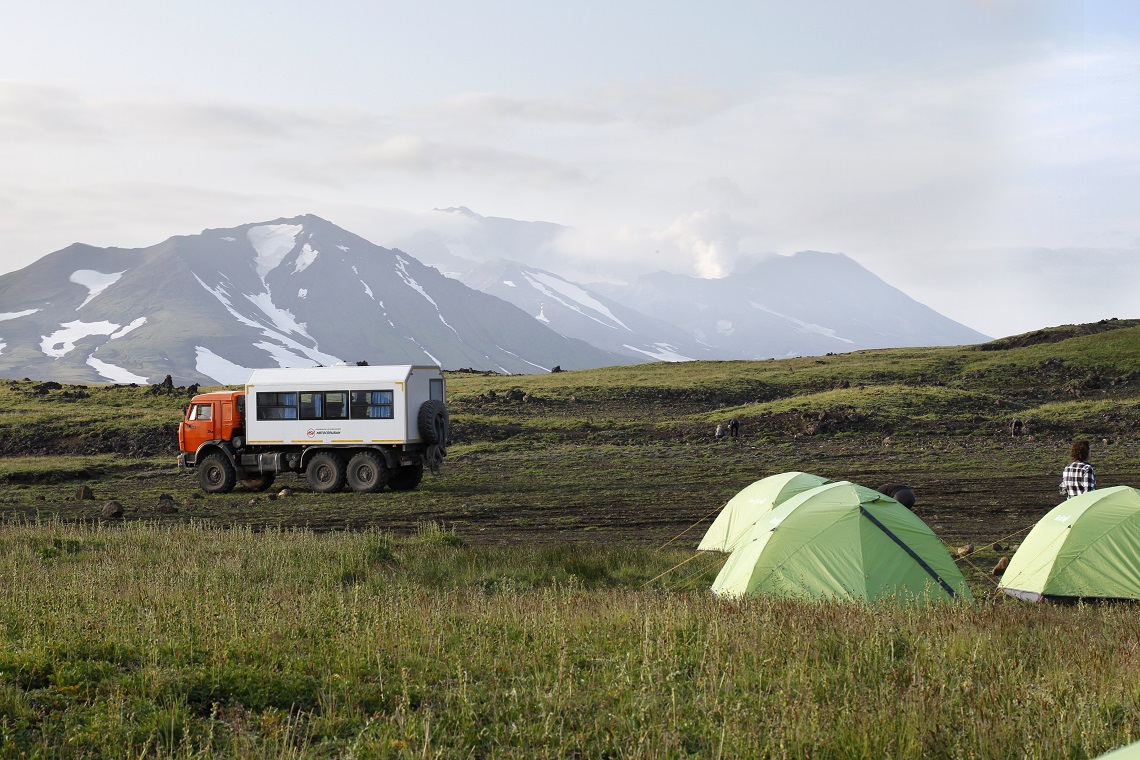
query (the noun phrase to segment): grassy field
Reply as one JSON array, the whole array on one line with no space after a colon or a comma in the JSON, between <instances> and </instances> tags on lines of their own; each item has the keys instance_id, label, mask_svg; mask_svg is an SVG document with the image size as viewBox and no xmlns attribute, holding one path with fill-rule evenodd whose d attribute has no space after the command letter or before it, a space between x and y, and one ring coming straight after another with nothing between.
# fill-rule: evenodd
<instances>
[{"instance_id":1,"label":"grassy field","mask_svg":"<svg viewBox=\"0 0 1140 760\"><path fill-rule=\"evenodd\" d=\"M1134 606L1033 606L994 596L993 564L1059 499L1054 491L1073 436L1089 437L1101 485L1140 484L1136 406L1140 396L1140 323L1110 321L1043 331L976 347L904 349L772 361L659 364L524 376L449 372L447 393L456 435L440 475L410 493L316 495L298 477L281 477L271 493L204 494L174 466L176 424L190 396L125 386L55 386L33 380L0 381L0 757L424 757L699 757L1088 757L1140 738L1139 617ZM950 548L973 543L976 552L960 564L979 601L941 610L716 600L706 590L723 559L692 551L722 503L755 479L791 469L868 485L905 481L918 493L917 513ZM711 430L731 416L742 421L741 438L716 443ZM124 517L104 521L99 510L108 499L122 503Z\"/></svg>"},{"instance_id":2,"label":"grassy field","mask_svg":"<svg viewBox=\"0 0 1140 760\"><path fill-rule=\"evenodd\" d=\"M135 523L104 528L45 523L6 525L0 532L0 621L0 754L6 757L664 757L1090 757L1140 737L1140 621L1133 606L1049 607L986 598L972 605L922 611L901 605L807 605L760 599L728 603L681 583L644 585L688 552L580 544L473 547L437 524L422 524L416 536L398 540L383 532L260 531Z\"/></svg>"}]
</instances>

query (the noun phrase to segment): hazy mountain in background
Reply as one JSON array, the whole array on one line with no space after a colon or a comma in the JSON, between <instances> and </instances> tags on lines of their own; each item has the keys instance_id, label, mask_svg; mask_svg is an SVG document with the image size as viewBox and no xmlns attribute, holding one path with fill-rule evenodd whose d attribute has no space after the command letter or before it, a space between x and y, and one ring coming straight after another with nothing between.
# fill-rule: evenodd
<instances>
[{"instance_id":1,"label":"hazy mountain in background","mask_svg":"<svg viewBox=\"0 0 1140 760\"><path fill-rule=\"evenodd\" d=\"M878 347L967 344L986 341L989 337L935 312L885 282L843 254L804 252L790 256L770 256L742 263L730 275L716 280L669 273L646 274L627 285L572 282L557 273L557 239L567 228L555 224L483 217L463 207L440 212L462 217L464 225L441 225L401 241L401 247L475 288L509 301L538 319L540 313L555 331L628 356L747 359L820 354ZM534 261L553 262L540 267Z\"/></svg>"},{"instance_id":2,"label":"hazy mountain in background","mask_svg":"<svg viewBox=\"0 0 1140 760\"><path fill-rule=\"evenodd\" d=\"M804 251L791 256L774 256L755 261L721 279L704 279L662 272L644 276L629 285L596 284L592 289L643 313L681 326L718 358L755 359L844 352L867 348L973 344L989 340L987 336L943 316L886 283L843 254Z\"/></svg>"},{"instance_id":3,"label":"hazy mountain in background","mask_svg":"<svg viewBox=\"0 0 1140 760\"><path fill-rule=\"evenodd\" d=\"M521 221L507 218L482 216L463 206L434 210L441 220L438 226L427 226L409 235L400 236L385 243L412 254L422 261L451 276L456 276L469 270L475 265L501 259L523 262L528 266L535 266L538 261L549 262L559 257L554 244L568 228L557 224L539 221ZM461 223L454 224L456 216Z\"/></svg>"},{"instance_id":4,"label":"hazy mountain in background","mask_svg":"<svg viewBox=\"0 0 1140 760\"><path fill-rule=\"evenodd\" d=\"M649 316L551 272L503 259L468 267L458 278L467 285L510 302L560 334L582 340L602 349L634 359L666 361L678 361L714 358L708 349L687 332L666 320Z\"/></svg>"}]
</instances>

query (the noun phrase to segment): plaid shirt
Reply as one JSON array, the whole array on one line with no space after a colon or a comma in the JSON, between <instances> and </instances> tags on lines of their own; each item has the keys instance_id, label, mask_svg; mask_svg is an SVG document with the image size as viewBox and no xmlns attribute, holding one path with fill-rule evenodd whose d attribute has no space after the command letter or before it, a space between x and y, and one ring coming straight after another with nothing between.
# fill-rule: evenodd
<instances>
[{"instance_id":1,"label":"plaid shirt","mask_svg":"<svg viewBox=\"0 0 1140 760\"><path fill-rule=\"evenodd\" d=\"M1088 462L1072 461L1063 470L1062 479L1059 489L1060 494L1068 498L1096 489L1096 482L1093 468Z\"/></svg>"}]
</instances>

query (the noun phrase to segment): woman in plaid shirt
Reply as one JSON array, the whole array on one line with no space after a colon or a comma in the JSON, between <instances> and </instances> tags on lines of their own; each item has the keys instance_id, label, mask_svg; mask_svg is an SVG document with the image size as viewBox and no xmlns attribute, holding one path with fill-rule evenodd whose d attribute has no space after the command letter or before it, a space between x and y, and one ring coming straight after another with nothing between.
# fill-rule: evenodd
<instances>
[{"instance_id":1,"label":"woman in plaid shirt","mask_svg":"<svg viewBox=\"0 0 1140 760\"><path fill-rule=\"evenodd\" d=\"M1067 498L1096 489L1096 482L1093 468L1088 461L1090 450L1088 441L1078 440L1073 443L1070 452L1070 463L1064 468L1059 493Z\"/></svg>"}]
</instances>

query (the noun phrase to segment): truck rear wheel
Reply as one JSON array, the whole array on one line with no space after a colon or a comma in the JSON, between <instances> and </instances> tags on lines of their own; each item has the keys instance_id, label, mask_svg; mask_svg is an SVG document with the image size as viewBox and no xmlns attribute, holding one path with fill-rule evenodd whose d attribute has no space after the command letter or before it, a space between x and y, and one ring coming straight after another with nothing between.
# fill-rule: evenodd
<instances>
[{"instance_id":1,"label":"truck rear wheel","mask_svg":"<svg viewBox=\"0 0 1140 760\"><path fill-rule=\"evenodd\" d=\"M265 491L273 484L275 477L275 473L265 473L243 479L239 482L246 490L255 491Z\"/></svg>"},{"instance_id":2,"label":"truck rear wheel","mask_svg":"<svg viewBox=\"0 0 1140 760\"><path fill-rule=\"evenodd\" d=\"M354 492L365 493L374 493L383 489L387 481L387 468L379 456L374 451L361 451L353 456L349 461L346 480L349 486Z\"/></svg>"},{"instance_id":3,"label":"truck rear wheel","mask_svg":"<svg viewBox=\"0 0 1140 760\"><path fill-rule=\"evenodd\" d=\"M313 491L321 493L331 493L342 489L345 483L346 475L344 463L340 456L331 452L317 452L310 460L306 468L306 480Z\"/></svg>"},{"instance_id":4,"label":"truck rear wheel","mask_svg":"<svg viewBox=\"0 0 1140 760\"><path fill-rule=\"evenodd\" d=\"M450 437L450 423L446 405L441 401L433 399L423 403L418 411L417 419L420 436L426 443L431 444L445 445Z\"/></svg>"},{"instance_id":5,"label":"truck rear wheel","mask_svg":"<svg viewBox=\"0 0 1140 760\"><path fill-rule=\"evenodd\" d=\"M214 453L205 457L199 466L198 479L200 487L208 493L227 493L233 490L237 478L235 468L222 453Z\"/></svg>"},{"instance_id":6,"label":"truck rear wheel","mask_svg":"<svg viewBox=\"0 0 1140 760\"><path fill-rule=\"evenodd\" d=\"M416 463L417 464L397 467L389 473L388 482L389 487L394 491L408 491L413 490L421 483L424 472L424 467L421 461Z\"/></svg>"}]
</instances>

